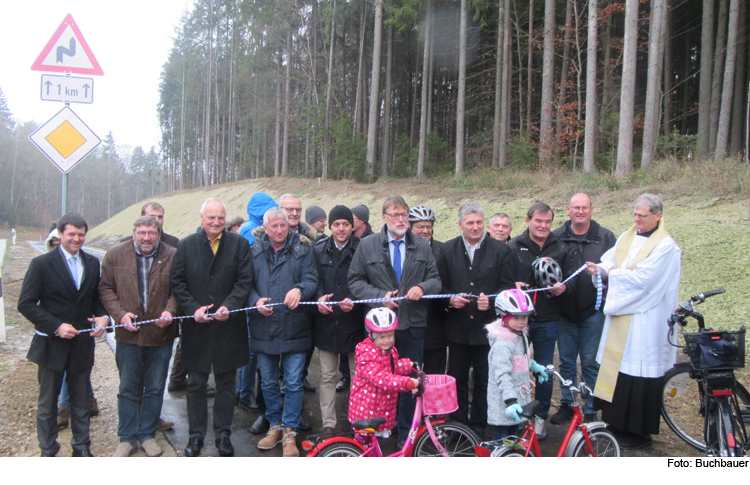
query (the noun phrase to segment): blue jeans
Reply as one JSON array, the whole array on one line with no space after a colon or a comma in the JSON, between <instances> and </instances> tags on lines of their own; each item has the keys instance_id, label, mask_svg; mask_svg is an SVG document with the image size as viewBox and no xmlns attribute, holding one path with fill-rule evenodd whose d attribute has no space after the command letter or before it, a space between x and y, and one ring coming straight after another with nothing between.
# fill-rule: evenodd
<instances>
[{"instance_id":1,"label":"blue jeans","mask_svg":"<svg viewBox=\"0 0 750 485\"><path fill-rule=\"evenodd\" d=\"M119 372L120 384L118 395L118 434L120 441L136 445L138 441L142 443L147 440L154 439L162 407L164 392L172 350L172 344L155 347L141 346L117 342L116 348L116 361Z\"/></svg>"},{"instance_id":2,"label":"blue jeans","mask_svg":"<svg viewBox=\"0 0 750 485\"><path fill-rule=\"evenodd\" d=\"M70 408L70 399L66 377L66 373L64 373L63 378L58 405L59 407L66 408ZM89 398L95 398L92 386L90 377L89 376L88 385L88 394Z\"/></svg>"},{"instance_id":3,"label":"blue jeans","mask_svg":"<svg viewBox=\"0 0 750 485\"><path fill-rule=\"evenodd\" d=\"M563 378L573 380L573 385L577 385L577 359L580 354L582 380L593 390L595 386L600 365L595 361L601 337L605 316L601 309L580 323L575 323L562 317L559 322L559 336L558 346L560 361L560 372ZM573 401L571 393L568 388L562 387L561 403L571 405ZM596 412L593 406L594 397L590 396L586 401L583 409L583 413L592 413Z\"/></svg>"},{"instance_id":4,"label":"blue jeans","mask_svg":"<svg viewBox=\"0 0 750 485\"><path fill-rule=\"evenodd\" d=\"M551 321L549 322L532 322L530 326L530 339L534 349L534 360L539 364L543 366L553 364L554 353L558 335L558 321ZM547 419L551 403L551 398L553 390L553 384L552 375L548 380L541 385L537 380L535 395L535 399L540 401L543 404L538 413L538 418Z\"/></svg>"},{"instance_id":5,"label":"blue jeans","mask_svg":"<svg viewBox=\"0 0 750 485\"><path fill-rule=\"evenodd\" d=\"M265 415L271 425L282 424L284 428L295 428L299 426L302 409L304 392L303 383L306 352L299 352L276 355L257 353L258 365L261 371L261 384L266 406ZM279 361L284 368L284 380L286 387L285 400L281 398L279 383Z\"/></svg>"},{"instance_id":6,"label":"blue jeans","mask_svg":"<svg viewBox=\"0 0 750 485\"><path fill-rule=\"evenodd\" d=\"M249 363L239 369L238 382L236 391L239 399L244 400L249 400L254 396L256 375L256 371L258 367L258 362L257 355L250 350L249 357ZM251 347L251 338L248 330L248 346Z\"/></svg>"},{"instance_id":7,"label":"blue jeans","mask_svg":"<svg viewBox=\"0 0 750 485\"><path fill-rule=\"evenodd\" d=\"M494 426L493 436L493 440L499 440L515 434L518 432L519 426L517 425L513 425L511 426Z\"/></svg>"},{"instance_id":8,"label":"blue jeans","mask_svg":"<svg viewBox=\"0 0 750 485\"><path fill-rule=\"evenodd\" d=\"M407 358L414 362L423 362L423 357L424 337L413 337L411 330L397 330L395 334L395 346L399 354L399 358ZM416 401L412 397L411 392L400 392L398 400L397 423L398 441L405 441L411 427L413 419Z\"/></svg>"}]
</instances>

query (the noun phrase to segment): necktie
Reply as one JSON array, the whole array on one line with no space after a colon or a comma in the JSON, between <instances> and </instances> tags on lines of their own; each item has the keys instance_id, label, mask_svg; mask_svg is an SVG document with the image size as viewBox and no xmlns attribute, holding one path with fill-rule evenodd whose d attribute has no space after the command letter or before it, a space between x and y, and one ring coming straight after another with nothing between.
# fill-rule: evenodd
<instances>
[{"instance_id":1,"label":"necktie","mask_svg":"<svg viewBox=\"0 0 750 485\"><path fill-rule=\"evenodd\" d=\"M78 271L77 268L77 258L74 256L68 260L70 268L76 288L77 289L79 289Z\"/></svg>"},{"instance_id":2,"label":"necktie","mask_svg":"<svg viewBox=\"0 0 750 485\"><path fill-rule=\"evenodd\" d=\"M398 282L400 283L401 275L401 261L400 246L403 241L392 240L394 247L393 268Z\"/></svg>"}]
</instances>

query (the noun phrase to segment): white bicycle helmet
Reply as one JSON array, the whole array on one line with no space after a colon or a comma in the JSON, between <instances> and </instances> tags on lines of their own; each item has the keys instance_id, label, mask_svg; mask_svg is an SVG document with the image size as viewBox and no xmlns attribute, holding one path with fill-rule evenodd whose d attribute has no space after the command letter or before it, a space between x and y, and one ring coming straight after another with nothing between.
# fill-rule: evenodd
<instances>
[{"instance_id":1,"label":"white bicycle helmet","mask_svg":"<svg viewBox=\"0 0 750 485\"><path fill-rule=\"evenodd\" d=\"M498 316L515 315L532 315L534 312L534 306L529 296L521 290L515 289L503 290L496 298L495 305L495 311Z\"/></svg>"},{"instance_id":2,"label":"white bicycle helmet","mask_svg":"<svg viewBox=\"0 0 750 485\"><path fill-rule=\"evenodd\" d=\"M408 216L409 222L428 221L436 222L436 217L434 211L428 207L423 205L422 205L411 208L409 211Z\"/></svg>"},{"instance_id":3,"label":"white bicycle helmet","mask_svg":"<svg viewBox=\"0 0 750 485\"><path fill-rule=\"evenodd\" d=\"M561 283L563 280L563 276L561 268L557 262L553 259L548 257L538 257L532 264L532 268L534 275L535 285L540 288L554 285L556 283Z\"/></svg>"},{"instance_id":4,"label":"white bicycle helmet","mask_svg":"<svg viewBox=\"0 0 750 485\"><path fill-rule=\"evenodd\" d=\"M365 327L372 333L378 333L392 331L396 330L398 325L398 320L396 314L391 310L385 307L379 307L373 309L368 312L365 318Z\"/></svg>"}]
</instances>

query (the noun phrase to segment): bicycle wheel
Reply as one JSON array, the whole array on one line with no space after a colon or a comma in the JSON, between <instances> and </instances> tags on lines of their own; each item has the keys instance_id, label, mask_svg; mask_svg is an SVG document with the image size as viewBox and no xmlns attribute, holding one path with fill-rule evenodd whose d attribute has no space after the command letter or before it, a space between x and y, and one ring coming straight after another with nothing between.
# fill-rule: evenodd
<instances>
[{"instance_id":1,"label":"bicycle wheel","mask_svg":"<svg viewBox=\"0 0 750 485\"><path fill-rule=\"evenodd\" d=\"M585 436L581 435L580 439L573 449L572 456L575 457L620 457L620 447L614 435L608 430L604 428L599 428L590 431L589 435L591 443L591 449L586 441Z\"/></svg>"},{"instance_id":2,"label":"bicycle wheel","mask_svg":"<svg viewBox=\"0 0 750 485\"><path fill-rule=\"evenodd\" d=\"M501 447L493 452L491 456L494 457L500 457L521 458L526 457L525 451L509 445ZM532 449L530 449L528 457L536 457L536 455Z\"/></svg>"},{"instance_id":3,"label":"bicycle wheel","mask_svg":"<svg viewBox=\"0 0 750 485\"><path fill-rule=\"evenodd\" d=\"M705 423L701 405L701 385L699 381L690 378L690 366L678 366L665 373L661 398L661 411L665 422L677 436L693 447L702 452L706 451L703 428Z\"/></svg>"},{"instance_id":4,"label":"bicycle wheel","mask_svg":"<svg viewBox=\"0 0 750 485\"><path fill-rule=\"evenodd\" d=\"M737 395L740 413L741 416L746 428L750 427L750 392L737 380L736 385L735 394Z\"/></svg>"},{"instance_id":5,"label":"bicycle wheel","mask_svg":"<svg viewBox=\"0 0 750 485\"><path fill-rule=\"evenodd\" d=\"M445 450L449 456L476 456L474 448L481 441L477 435L472 431L470 427L459 422L449 421L433 426L437 440ZM437 448L428 431L424 431L417 439L413 447L412 456L443 456Z\"/></svg>"},{"instance_id":6,"label":"bicycle wheel","mask_svg":"<svg viewBox=\"0 0 750 485\"><path fill-rule=\"evenodd\" d=\"M345 442L335 442L324 447L318 452L317 457L358 457L362 456L362 450L351 443Z\"/></svg>"}]
</instances>

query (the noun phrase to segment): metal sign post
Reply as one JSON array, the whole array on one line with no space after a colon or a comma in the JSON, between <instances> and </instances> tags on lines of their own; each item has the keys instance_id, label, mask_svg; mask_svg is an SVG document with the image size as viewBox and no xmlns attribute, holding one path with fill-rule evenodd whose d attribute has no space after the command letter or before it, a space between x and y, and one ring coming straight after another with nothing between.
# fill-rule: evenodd
<instances>
[{"instance_id":1,"label":"metal sign post","mask_svg":"<svg viewBox=\"0 0 750 485\"><path fill-rule=\"evenodd\" d=\"M67 214L68 184L68 172L94 149L100 144L100 140L70 108L70 103L93 103L93 78L71 77L71 73L95 75L103 75L103 71L94 56L72 16L68 14L44 48L32 66L32 70L64 73L64 76L42 75L41 86L41 99L48 101L61 101L65 103L65 108L32 134L29 138L62 172L62 215Z\"/></svg>"}]
</instances>

